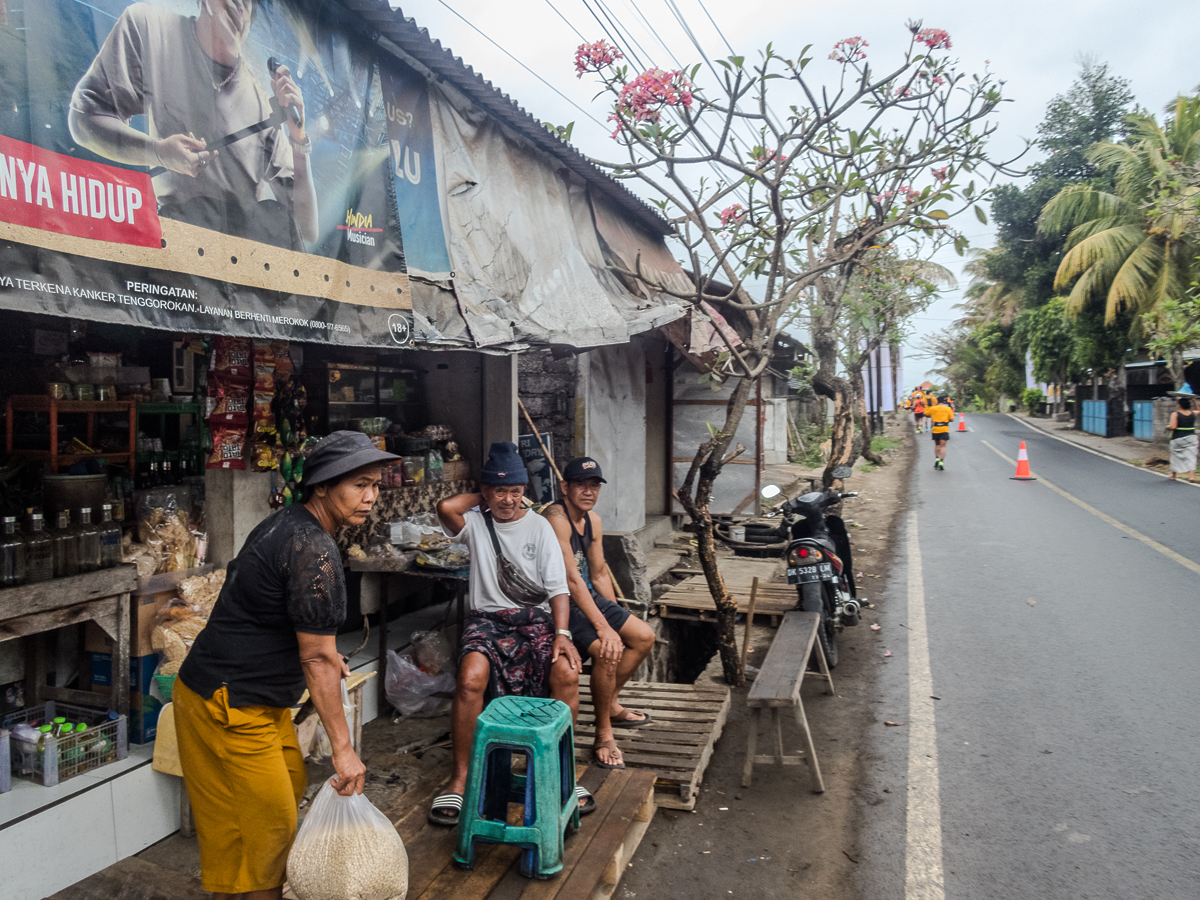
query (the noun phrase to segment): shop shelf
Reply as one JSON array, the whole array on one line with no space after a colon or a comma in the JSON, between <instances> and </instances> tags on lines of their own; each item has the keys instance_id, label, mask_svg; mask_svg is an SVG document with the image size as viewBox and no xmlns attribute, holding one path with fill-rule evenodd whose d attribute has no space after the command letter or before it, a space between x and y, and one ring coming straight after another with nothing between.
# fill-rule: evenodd
<instances>
[{"instance_id":1,"label":"shop shelf","mask_svg":"<svg viewBox=\"0 0 1200 900\"><path fill-rule=\"evenodd\" d=\"M110 460L133 461L136 445L136 428L137 405L134 401L94 401L62 400L44 395L13 395L6 400L6 453L10 456L14 455L48 462L53 472L58 472L59 467L87 459L105 458ZM83 414L87 416L86 444L93 445L95 432L95 417L96 413L127 413L129 426L129 450L120 452L98 452L93 454L59 453L59 416L63 414ZM14 449L14 412L47 413L50 419L49 450Z\"/></svg>"}]
</instances>

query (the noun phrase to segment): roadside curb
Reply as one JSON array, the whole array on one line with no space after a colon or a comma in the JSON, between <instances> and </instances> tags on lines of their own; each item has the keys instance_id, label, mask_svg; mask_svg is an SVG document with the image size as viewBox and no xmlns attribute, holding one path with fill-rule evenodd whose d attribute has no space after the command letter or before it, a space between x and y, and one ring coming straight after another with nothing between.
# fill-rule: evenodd
<instances>
[{"instance_id":1,"label":"roadside curb","mask_svg":"<svg viewBox=\"0 0 1200 900\"><path fill-rule=\"evenodd\" d=\"M1116 462L1139 471L1171 481L1168 475L1143 466L1136 465L1117 455L1093 448L1083 443L1054 433L1040 425L1032 424L1032 420L1020 417L1011 413L1005 413L1004 415L1029 428L1037 431L1047 436L1093 454ZM1200 487L1200 481L1190 486ZM1189 484L1184 481L1177 481L1181 484Z\"/></svg>"}]
</instances>

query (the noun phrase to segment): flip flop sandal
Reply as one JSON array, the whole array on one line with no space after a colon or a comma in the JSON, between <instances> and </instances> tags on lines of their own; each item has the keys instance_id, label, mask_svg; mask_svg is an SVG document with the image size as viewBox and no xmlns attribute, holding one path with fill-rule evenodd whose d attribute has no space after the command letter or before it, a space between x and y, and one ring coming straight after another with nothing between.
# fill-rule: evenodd
<instances>
[{"instance_id":1,"label":"flip flop sandal","mask_svg":"<svg viewBox=\"0 0 1200 900\"><path fill-rule=\"evenodd\" d=\"M445 826L457 826L463 803L463 795L455 793L447 793L433 798L427 819L431 824ZM452 817L438 810L454 810Z\"/></svg>"},{"instance_id":2,"label":"flip flop sandal","mask_svg":"<svg viewBox=\"0 0 1200 900\"><path fill-rule=\"evenodd\" d=\"M653 722L652 716L648 712L631 710L627 707L623 707L623 717L619 718L610 716L610 723L614 726L618 726L626 728L637 728L647 726ZM639 712L645 717L640 720L631 720L627 717L634 712Z\"/></svg>"},{"instance_id":3,"label":"flip flop sandal","mask_svg":"<svg viewBox=\"0 0 1200 900\"><path fill-rule=\"evenodd\" d=\"M579 807L580 816L587 815L595 811L597 807L594 797L581 785L576 785L575 792L578 800L586 801Z\"/></svg>"},{"instance_id":4,"label":"flip flop sandal","mask_svg":"<svg viewBox=\"0 0 1200 900\"><path fill-rule=\"evenodd\" d=\"M596 741L593 746L593 763L600 768L609 769L624 769L625 765L623 761L619 763L607 763L601 760L598 752L602 749L606 749L613 753L621 753L620 749L615 740L610 740L604 741Z\"/></svg>"}]
</instances>

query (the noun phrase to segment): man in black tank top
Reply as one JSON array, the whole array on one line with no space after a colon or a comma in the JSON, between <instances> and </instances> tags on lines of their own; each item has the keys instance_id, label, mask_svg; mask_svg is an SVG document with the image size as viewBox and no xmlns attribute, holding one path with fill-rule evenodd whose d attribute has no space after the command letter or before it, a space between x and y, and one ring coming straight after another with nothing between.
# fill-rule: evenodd
<instances>
[{"instance_id":1,"label":"man in black tank top","mask_svg":"<svg viewBox=\"0 0 1200 900\"><path fill-rule=\"evenodd\" d=\"M571 638L580 654L593 658L591 688L595 718L594 762L604 768L624 768L623 758L614 736L614 728L635 728L650 724L650 715L626 708L619 703L618 694L654 646L654 634L650 626L616 603L615 589L602 550L602 526L600 517L593 511L604 479L597 461L585 457L572 460L563 470L562 499L543 512L558 536L564 554L571 600L570 619Z\"/></svg>"}]
</instances>

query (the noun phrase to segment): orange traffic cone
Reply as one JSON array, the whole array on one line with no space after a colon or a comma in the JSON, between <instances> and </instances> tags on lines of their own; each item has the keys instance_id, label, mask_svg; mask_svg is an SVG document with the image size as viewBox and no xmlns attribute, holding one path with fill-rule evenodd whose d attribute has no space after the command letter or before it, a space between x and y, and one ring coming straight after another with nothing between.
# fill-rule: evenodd
<instances>
[{"instance_id":1,"label":"orange traffic cone","mask_svg":"<svg viewBox=\"0 0 1200 900\"><path fill-rule=\"evenodd\" d=\"M960 412L960 419L957 431L960 432L966 432L967 430L965 425L965 421L964 414Z\"/></svg>"},{"instance_id":2,"label":"orange traffic cone","mask_svg":"<svg viewBox=\"0 0 1200 900\"><path fill-rule=\"evenodd\" d=\"M1016 474L1009 479L1011 480L1037 480L1031 473L1025 441L1021 441L1018 456Z\"/></svg>"}]
</instances>

